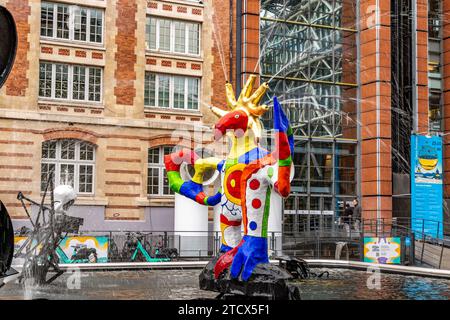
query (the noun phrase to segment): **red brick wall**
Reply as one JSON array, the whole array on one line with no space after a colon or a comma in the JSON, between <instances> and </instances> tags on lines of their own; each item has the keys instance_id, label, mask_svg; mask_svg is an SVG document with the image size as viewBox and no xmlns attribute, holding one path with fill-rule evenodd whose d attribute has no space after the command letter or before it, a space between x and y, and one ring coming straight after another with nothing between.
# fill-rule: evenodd
<instances>
[{"instance_id":1,"label":"red brick wall","mask_svg":"<svg viewBox=\"0 0 450 320\"><path fill-rule=\"evenodd\" d=\"M30 25L28 20L31 10L28 0L11 0L7 2L6 6L13 16L14 17L18 34L18 44L17 51L13 68L6 83L6 94L12 96L25 96L28 85L27 71L29 67L29 63L27 56L30 45L28 39L30 31Z\"/></svg>"},{"instance_id":2,"label":"red brick wall","mask_svg":"<svg viewBox=\"0 0 450 320\"><path fill-rule=\"evenodd\" d=\"M248 0L243 2L242 15L243 26L242 43L242 71L244 75L243 84L245 82L250 74L255 74L259 75L259 63L258 65L259 57L259 27L260 5L259 0Z\"/></svg>"},{"instance_id":3,"label":"red brick wall","mask_svg":"<svg viewBox=\"0 0 450 320\"><path fill-rule=\"evenodd\" d=\"M253 74L259 75L258 58L259 60L259 23L260 5L259 0L247 0L242 3L242 44L236 44L237 33L236 22L236 0L233 1L233 7L230 8L229 1L213 0L213 6L214 10L213 21L216 24L215 29L217 34L213 37L214 45L212 50L214 58L212 87L213 91L212 104L225 107L226 102L224 86L226 79L232 83L234 88L236 88L236 53L237 45L240 45L242 52L242 59L241 63L243 77L242 84L246 81L246 75ZM232 48L230 46L230 9L233 17ZM223 58L220 57L220 48L216 40L221 38L222 42ZM232 65L230 67L230 51L232 51L233 59ZM226 74L224 74L221 58L225 66ZM230 68L232 73L232 79L230 79ZM235 93L239 96L239 91ZM259 84L259 80L255 85Z\"/></svg>"},{"instance_id":4,"label":"red brick wall","mask_svg":"<svg viewBox=\"0 0 450 320\"><path fill-rule=\"evenodd\" d=\"M217 107L226 108L225 91L225 84L229 77L230 69L230 45L229 47L230 39L230 16L229 14L230 10L229 1L217 0L213 0L212 5L214 12L212 18L213 27L212 34L213 45L212 48L212 53L214 60L212 67L213 76L211 85L212 89L212 94L211 101L212 105Z\"/></svg>"},{"instance_id":5,"label":"red brick wall","mask_svg":"<svg viewBox=\"0 0 450 320\"><path fill-rule=\"evenodd\" d=\"M429 124L428 125L429 116L428 114L429 108L428 79L428 0L417 0L417 26L416 30L417 48L416 66L417 70L416 76L417 84L417 94L418 128L418 132L427 132Z\"/></svg>"},{"instance_id":6,"label":"red brick wall","mask_svg":"<svg viewBox=\"0 0 450 320\"><path fill-rule=\"evenodd\" d=\"M116 39L117 51L115 55L115 59L117 63L115 74L116 80L116 86L114 89L117 104L128 105L133 105L134 99L136 95L135 83L136 77L135 66L137 59L135 50L137 42L136 35L137 23L136 19L137 7L136 1L132 0L118 0L116 5L117 11L116 25L117 29Z\"/></svg>"},{"instance_id":7,"label":"red brick wall","mask_svg":"<svg viewBox=\"0 0 450 320\"><path fill-rule=\"evenodd\" d=\"M360 89L361 99L360 107L361 115L361 189L363 218L370 219L380 217L389 219L392 215L392 197L391 132L391 94L390 61L391 57L390 38L390 1L380 1L378 32L375 23L376 12L372 11L376 6L376 0L361 0L360 5L360 51L361 85Z\"/></svg>"}]
</instances>

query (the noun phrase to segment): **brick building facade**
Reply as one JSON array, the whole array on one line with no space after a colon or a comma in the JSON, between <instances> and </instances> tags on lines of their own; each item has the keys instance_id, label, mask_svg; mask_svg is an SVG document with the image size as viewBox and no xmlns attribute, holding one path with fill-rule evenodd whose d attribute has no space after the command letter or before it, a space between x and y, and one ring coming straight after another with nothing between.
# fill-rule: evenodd
<instances>
[{"instance_id":1,"label":"brick building facade","mask_svg":"<svg viewBox=\"0 0 450 320\"><path fill-rule=\"evenodd\" d=\"M161 160L163 152L178 144L192 148L201 147L210 140L210 127L214 118L206 111L209 105L225 105L224 88L230 62L228 46L229 39L228 18L223 15L229 8L221 1L149 1L119 0L59 1L17 0L0 2L13 14L16 21L19 41L15 65L7 82L0 92L0 195L17 225L26 217L16 196L19 191L39 202L48 170L55 170L57 183L72 183L79 194L73 212L85 216L89 229L128 228L172 230L174 198L166 186ZM188 138L180 138L180 129L190 133Z\"/></svg>"},{"instance_id":2,"label":"brick building facade","mask_svg":"<svg viewBox=\"0 0 450 320\"><path fill-rule=\"evenodd\" d=\"M285 224L287 230L295 231L306 216L319 215L326 217L323 223L330 223L342 212L344 204L356 197L361 200L364 218L386 218L409 215L409 169L404 163L409 161L409 136L411 132L446 132L449 88L448 21L449 1L425 0L400 1L350 0L299 1L297 5L285 0L207 1L185 0L116 0L48 0L2 0L0 4L6 6L15 16L19 37L19 46L14 68L6 84L0 91L0 194L15 220L22 220L24 213L15 197L20 190L34 199L39 199L44 171L55 166L60 180L72 178L80 192L76 210L92 217L94 227L111 228L121 223L132 228L170 230L173 225L173 197L165 184L161 158L166 146L204 147L211 141L210 128L215 119L207 110L207 105L224 106L224 82L231 82L238 93L248 75L257 74L271 85L271 92L279 96L296 128L296 173L293 184L293 194L285 203L285 213L309 213L286 215ZM173 133L181 128L191 134L189 139L174 137ZM446 200L449 197L448 169L444 178ZM449 167L449 148L445 148L445 168ZM402 19L404 11L409 11L414 19ZM76 141L75 145L63 145L63 141ZM269 114L265 126L270 129L271 123ZM73 159L64 159L73 151Z\"/></svg>"}]
</instances>

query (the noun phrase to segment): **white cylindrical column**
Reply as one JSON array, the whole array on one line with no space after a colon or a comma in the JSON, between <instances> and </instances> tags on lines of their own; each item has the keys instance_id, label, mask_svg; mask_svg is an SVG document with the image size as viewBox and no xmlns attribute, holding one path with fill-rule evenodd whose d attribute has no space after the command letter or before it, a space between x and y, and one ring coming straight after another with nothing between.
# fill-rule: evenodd
<instances>
[{"instance_id":1,"label":"white cylindrical column","mask_svg":"<svg viewBox=\"0 0 450 320\"><path fill-rule=\"evenodd\" d=\"M219 232L221 231L220 226L220 219L221 205L220 203L215 206L214 207L214 220L213 231L215 232Z\"/></svg>"},{"instance_id":2,"label":"white cylindrical column","mask_svg":"<svg viewBox=\"0 0 450 320\"><path fill-rule=\"evenodd\" d=\"M206 256L208 252L208 207L200 205L194 201L179 194L175 194L175 203L174 226L175 234L174 245L178 248L180 256Z\"/></svg>"},{"instance_id":3,"label":"white cylindrical column","mask_svg":"<svg viewBox=\"0 0 450 320\"><path fill-rule=\"evenodd\" d=\"M270 211L268 223L268 232L269 248L271 247L269 242L274 241L275 245L273 249L275 250L276 255L282 255L282 223L283 219L282 202L282 198L279 194L272 190L270 198ZM269 256L271 253L269 251ZM271 238L274 236L274 239Z\"/></svg>"}]
</instances>

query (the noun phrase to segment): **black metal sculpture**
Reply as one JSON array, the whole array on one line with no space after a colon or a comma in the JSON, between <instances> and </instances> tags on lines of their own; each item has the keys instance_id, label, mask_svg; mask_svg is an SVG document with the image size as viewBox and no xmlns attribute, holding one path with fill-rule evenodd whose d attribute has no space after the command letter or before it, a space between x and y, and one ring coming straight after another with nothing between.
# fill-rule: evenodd
<instances>
[{"instance_id":1,"label":"black metal sculpture","mask_svg":"<svg viewBox=\"0 0 450 320\"><path fill-rule=\"evenodd\" d=\"M29 234L27 238L15 254L17 257L22 256L25 260L19 280L29 280L31 284L39 284L50 283L63 273L58 265L59 259L56 251L61 241L70 233L78 234L80 226L84 223L82 218L68 216L66 213L67 209L74 203L76 196L73 190L70 186L58 186L59 190L55 189L53 183L53 173L50 173L40 204L28 198L19 192L17 198L21 203L32 225L33 229ZM39 210L34 219L27 208L26 202L33 205L38 206ZM47 274L52 268L55 274L47 280ZM45 205L47 194L50 194L50 205Z\"/></svg>"},{"instance_id":2,"label":"black metal sculpture","mask_svg":"<svg viewBox=\"0 0 450 320\"><path fill-rule=\"evenodd\" d=\"M0 6L0 89L6 80L11 70L13 65L17 47L17 33L14 20L10 12L2 6ZM10 270L14 246L14 233L11 221L6 208L0 200L0 288L3 284L3 278L11 274Z\"/></svg>"},{"instance_id":3,"label":"black metal sculpture","mask_svg":"<svg viewBox=\"0 0 450 320\"><path fill-rule=\"evenodd\" d=\"M14 233L12 224L6 208L0 200L0 286L2 286L3 282L1 282L1 279L11 274L9 272L11 264L13 258L14 244Z\"/></svg>"},{"instance_id":4,"label":"black metal sculpture","mask_svg":"<svg viewBox=\"0 0 450 320\"><path fill-rule=\"evenodd\" d=\"M8 77L8 76L13 66L16 53L17 45L17 33L15 23L13 18L10 12L4 7L0 6L0 69L0 89Z\"/></svg>"}]
</instances>

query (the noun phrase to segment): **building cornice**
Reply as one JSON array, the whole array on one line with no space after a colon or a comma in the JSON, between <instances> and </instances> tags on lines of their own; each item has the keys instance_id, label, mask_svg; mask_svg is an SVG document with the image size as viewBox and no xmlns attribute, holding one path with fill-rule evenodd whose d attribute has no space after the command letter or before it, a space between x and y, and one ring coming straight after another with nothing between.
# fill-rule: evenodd
<instances>
[{"instance_id":1,"label":"building cornice","mask_svg":"<svg viewBox=\"0 0 450 320\"><path fill-rule=\"evenodd\" d=\"M5 119L31 121L48 122L55 122L61 124L67 124L71 125L78 124L90 125L109 126L114 126L131 128L150 129L180 130L180 121L158 121L143 119L135 119L108 117L97 117L81 116L66 114L57 114L41 113L30 111L20 110L0 109L0 118ZM197 124L193 124L183 121L181 126L188 131L193 130L200 132L209 132L211 131L210 127Z\"/></svg>"}]
</instances>

